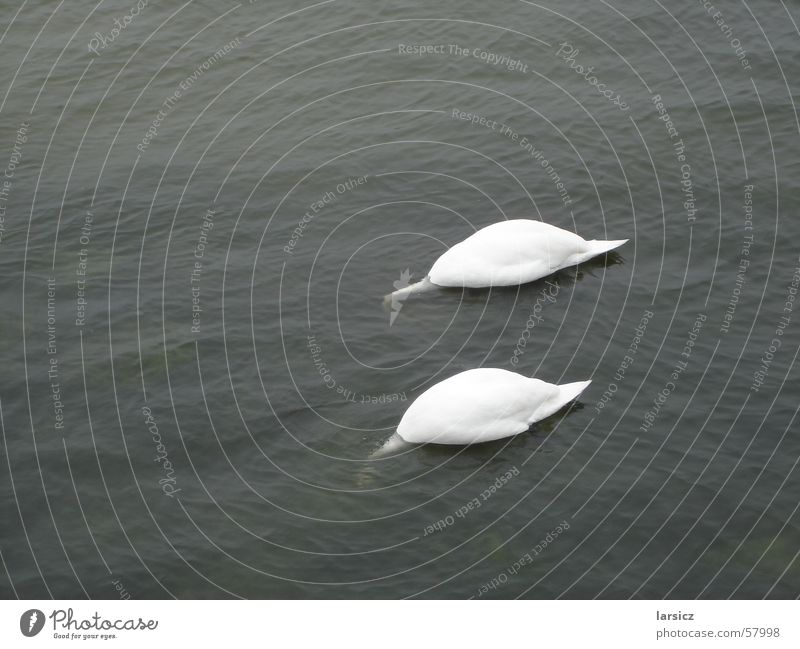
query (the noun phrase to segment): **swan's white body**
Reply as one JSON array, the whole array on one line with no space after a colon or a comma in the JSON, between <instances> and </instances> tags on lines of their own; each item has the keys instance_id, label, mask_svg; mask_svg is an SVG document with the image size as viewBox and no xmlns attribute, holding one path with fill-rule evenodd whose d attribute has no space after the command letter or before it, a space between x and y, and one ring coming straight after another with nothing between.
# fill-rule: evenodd
<instances>
[{"instance_id":1,"label":"swan's white body","mask_svg":"<svg viewBox=\"0 0 800 649\"><path fill-rule=\"evenodd\" d=\"M485 442L512 436L526 431L532 424L553 414L575 398L589 385L590 381L577 382L559 386L502 369L480 368L462 372L431 387L416 399L406 411L397 429L397 433L402 440L411 443L468 444Z\"/></svg>"},{"instance_id":2,"label":"swan's white body","mask_svg":"<svg viewBox=\"0 0 800 649\"><path fill-rule=\"evenodd\" d=\"M417 292L437 286L475 288L519 285L545 277L561 269L579 264L624 244L628 240L602 241L592 240L588 241L576 234L536 220L517 219L498 222L483 228L448 250L436 261L425 279L392 294L396 296Z\"/></svg>"},{"instance_id":3,"label":"swan's white body","mask_svg":"<svg viewBox=\"0 0 800 649\"><path fill-rule=\"evenodd\" d=\"M483 228L451 248L435 262L428 275L431 282L440 286L455 287L478 287L518 285L539 279L564 268L578 264L623 244L627 240L611 241L587 241L576 234L536 220L518 219L499 222Z\"/></svg>"}]
</instances>

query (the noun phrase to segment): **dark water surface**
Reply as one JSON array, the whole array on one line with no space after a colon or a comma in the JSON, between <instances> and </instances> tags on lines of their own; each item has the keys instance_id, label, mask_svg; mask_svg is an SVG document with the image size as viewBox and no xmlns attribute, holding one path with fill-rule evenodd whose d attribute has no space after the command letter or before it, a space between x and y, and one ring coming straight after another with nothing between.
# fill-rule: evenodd
<instances>
[{"instance_id":1,"label":"dark water surface","mask_svg":"<svg viewBox=\"0 0 800 649\"><path fill-rule=\"evenodd\" d=\"M131 597L780 598L800 596L798 380L800 229L800 126L794 100L800 78L800 5L785 1L722 2L708 12L702 2L366 2L145 3L26 2L2 11L0 198L2 484L0 593L5 597L117 598L116 579ZM422 447L389 459L370 458L420 391L456 372L479 366L500 367L555 382L594 380L579 402L518 437L468 448ZM422 279L439 254L477 229L505 218L539 218L592 239L631 239L617 253L521 287L428 293L407 299L393 315L381 302L395 282Z\"/></svg>"}]
</instances>

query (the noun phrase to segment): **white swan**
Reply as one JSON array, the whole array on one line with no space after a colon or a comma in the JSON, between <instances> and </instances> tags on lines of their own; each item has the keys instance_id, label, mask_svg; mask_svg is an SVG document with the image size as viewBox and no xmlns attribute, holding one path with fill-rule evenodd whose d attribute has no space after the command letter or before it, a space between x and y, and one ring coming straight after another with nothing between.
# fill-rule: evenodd
<instances>
[{"instance_id":1,"label":"white swan","mask_svg":"<svg viewBox=\"0 0 800 649\"><path fill-rule=\"evenodd\" d=\"M392 293L389 297L395 298L435 287L464 287L475 288L518 285L539 279L567 267L579 264L624 244L629 240L586 240L574 233L536 220L517 219L499 222L482 228L463 241L455 245L436 260L426 278Z\"/></svg>"},{"instance_id":2,"label":"white swan","mask_svg":"<svg viewBox=\"0 0 800 649\"><path fill-rule=\"evenodd\" d=\"M579 395L592 381L586 381L557 385L502 369L479 368L462 372L433 386L420 395L409 407L398 425L397 434L402 441L413 443L464 444L480 443L512 436L528 430L532 424L555 413ZM396 449L400 440L390 438L386 445Z\"/></svg>"}]
</instances>

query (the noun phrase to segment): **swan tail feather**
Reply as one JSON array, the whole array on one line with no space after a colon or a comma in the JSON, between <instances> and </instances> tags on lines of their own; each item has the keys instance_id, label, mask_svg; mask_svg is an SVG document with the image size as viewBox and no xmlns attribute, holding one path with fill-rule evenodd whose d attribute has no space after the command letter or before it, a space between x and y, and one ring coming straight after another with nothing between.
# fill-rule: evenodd
<instances>
[{"instance_id":1,"label":"swan tail feather","mask_svg":"<svg viewBox=\"0 0 800 649\"><path fill-rule=\"evenodd\" d=\"M558 398L563 406L577 398L591 383L591 380L586 380L567 384L559 385L559 393Z\"/></svg>"},{"instance_id":2,"label":"swan tail feather","mask_svg":"<svg viewBox=\"0 0 800 649\"><path fill-rule=\"evenodd\" d=\"M588 254L595 256L611 251L623 245L629 241L627 238L623 240L595 240L587 241L588 247Z\"/></svg>"},{"instance_id":3,"label":"swan tail feather","mask_svg":"<svg viewBox=\"0 0 800 649\"><path fill-rule=\"evenodd\" d=\"M531 421L538 421L554 414L562 408L577 398L590 384L592 380L583 381L555 386L558 390L555 394L537 409Z\"/></svg>"}]
</instances>

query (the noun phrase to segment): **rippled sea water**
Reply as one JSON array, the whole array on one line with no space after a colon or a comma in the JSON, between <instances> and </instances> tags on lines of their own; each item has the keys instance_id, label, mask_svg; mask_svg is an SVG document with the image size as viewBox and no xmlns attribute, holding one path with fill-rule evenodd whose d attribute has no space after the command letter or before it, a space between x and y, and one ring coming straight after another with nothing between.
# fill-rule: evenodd
<instances>
[{"instance_id":1,"label":"rippled sea water","mask_svg":"<svg viewBox=\"0 0 800 649\"><path fill-rule=\"evenodd\" d=\"M800 7L794 2L595 2L377 2L373 1L168 3L26 3L3 11L0 68L0 194L2 497L0 594L7 598L117 598L119 585L133 598L663 598L793 598L800 595L798 380L800 245L797 88L800 81ZM594 381L577 403L520 436L474 447L421 447L385 460L371 457L421 390L457 372L479 366L501 367L553 382ZM478 228L508 218L538 218L591 239L631 239L617 253L521 287L426 293L386 309L382 296L424 276L437 256Z\"/></svg>"}]
</instances>

